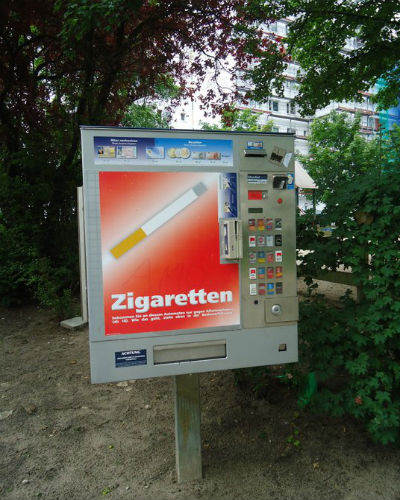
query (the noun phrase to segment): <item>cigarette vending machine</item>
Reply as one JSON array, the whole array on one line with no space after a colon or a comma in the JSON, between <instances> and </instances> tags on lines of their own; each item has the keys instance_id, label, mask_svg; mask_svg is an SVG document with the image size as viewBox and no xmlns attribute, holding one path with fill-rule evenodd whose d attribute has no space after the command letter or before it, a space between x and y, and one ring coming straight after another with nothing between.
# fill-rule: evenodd
<instances>
[{"instance_id":1,"label":"cigarette vending machine","mask_svg":"<svg viewBox=\"0 0 400 500\"><path fill-rule=\"evenodd\" d=\"M92 382L104 382L293 362L297 361L297 332L298 306L296 286L294 157L293 152L294 138L290 134L169 130L151 130L81 126L91 368Z\"/></svg>"}]
</instances>

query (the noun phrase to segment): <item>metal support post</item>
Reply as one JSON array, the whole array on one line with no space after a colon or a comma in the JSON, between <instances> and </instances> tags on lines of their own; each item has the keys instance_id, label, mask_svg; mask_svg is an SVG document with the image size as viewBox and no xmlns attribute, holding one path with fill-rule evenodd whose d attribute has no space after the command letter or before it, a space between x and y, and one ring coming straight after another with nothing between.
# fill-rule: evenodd
<instances>
[{"instance_id":1,"label":"metal support post","mask_svg":"<svg viewBox=\"0 0 400 500\"><path fill-rule=\"evenodd\" d=\"M175 407L175 431L176 453L176 465L178 482L182 482L202 478L201 449L200 416L200 403L199 374L191 374L187 375L179 375L174 377Z\"/></svg>"}]
</instances>

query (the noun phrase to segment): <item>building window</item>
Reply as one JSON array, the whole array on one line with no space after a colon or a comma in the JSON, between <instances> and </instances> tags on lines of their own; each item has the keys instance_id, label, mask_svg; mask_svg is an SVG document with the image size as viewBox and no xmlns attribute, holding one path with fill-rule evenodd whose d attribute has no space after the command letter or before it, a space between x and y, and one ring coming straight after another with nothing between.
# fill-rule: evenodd
<instances>
[{"instance_id":1,"label":"building window","mask_svg":"<svg viewBox=\"0 0 400 500\"><path fill-rule=\"evenodd\" d=\"M307 136L307 130L303 130L303 136Z\"/></svg>"},{"instance_id":2,"label":"building window","mask_svg":"<svg viewBox=\"0 0 400 500\"><path fill-rule=\"evenodd\" d=\"M279 127L273 126L272 128L272 132L278 133L280 131Z\"/></svg>"},{"instance_id":3,"label":"building window","mask_svg":"<svg viewBox=\"0 0 400 500\"><path fill-rule=\"evenodd\" d=\"M279 102L277 101L269 101L269 110L272 111L279 111Z\"/></svg>"},{"instance_id":4,"label":"building window","mask_svg":"<svg viewBox=\"0 0 400 500\"><path fill-rule=\"evenodd\" d=\"M375 121L374 117L370 116L369 116L367 120L367 126L372 128L374 127Z\"/></svg>"},{"instance_id":5,"label":"building window","mask_svg":"<svg viewBox=\"0 0 400 500\"><path fill-rule=\"evenodd\" d=\"M182 112L181 115L181 120L184 121L186 117L184 112Z\"/></svg>"},{"instance_id":6,"label":"building window","mask_svg":"<svg viewBox=\"0 0 400 500\"><path fill-rule=\"evenodd\" d=\"M289 128L287 128L287 133L296 133L296 129L292 128L287 127Z\"/></svg>"},{"instance_id":7,"label":"building window","mask_svg":"<svg viewBox=\"0 0 400 500\"><path fill-rule=\"evenodd\" d=\"M287 114L295 114L295 103L291 101L287 103Z\"/></svg>"},{"instance_id":8,"label":"building window","mask_svg":"<svg viewBox=\"0 0 400 500\"><path fill-rule=\"evenodd\" d=\"M297 85L296 81L292 80L286 80L285 83L286 88L290 89L291 90L296 90L297 86Z\"/></svg>"},{"instance_id":9,"label":"building window","mask_svg":"<svg viewBox=\"0 0 400 500\"><path fill-rule=\"evenodd\" d=\"M261 104L254 100L250 99L248 103L251 108L254 108L261 109Z\"/></svg>"}]
</instances>

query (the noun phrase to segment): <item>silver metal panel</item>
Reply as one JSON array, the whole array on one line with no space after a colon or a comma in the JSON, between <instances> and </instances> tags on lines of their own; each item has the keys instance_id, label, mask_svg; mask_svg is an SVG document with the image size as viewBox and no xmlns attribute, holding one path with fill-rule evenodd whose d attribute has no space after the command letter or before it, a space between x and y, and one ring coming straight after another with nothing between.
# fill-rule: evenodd
<instances>
[{"instance_id":1,"label":"silver metal panel","mask_svg":"<svg viewBox=\"0 0 400 500\"><path fill-rule=\"evenodd\" d=\"M242 292L242 320L244 328L253 328L262 326L269 322L265 315L265 303L269 292L266 287L264 297L258 293L250 296L250 285L258 289L260 282L273 285L272 295L277 295L277 282L281 291L280 297L296 296L297 292L296 277L296 259L295 214L296 206L295 189L279 189L274 186L274 179L287 177L294 172L293 147L287 137L280 141L270 141L266 158L243 158L240 167L240 202L243 233L243 260L241 266ZM273 229L260 231L258 227L251 231L248 221L252 219L256 221L260 218L273 219ZM269 280L267 276L263 279L250 279L250 268L257 269L257 273L260 267L264 267L266 272L268 268L274 268L274 277ZM291 157L287 167L271 162L270 158L274 148ZM274 254L274 262L258 263L258 257L255 263L250 261L250 254L260 251ZM265 184L254 184L249 181L249 175L254 176L262 171L267 173L268 179ZM253 236L257 237L263 235L266 239L264 247L257 245L250 248L249 237ZM248 190L260 190L264 192L264 199L258 200L249 200ZM282 262L276 262L275 255L276 250L282 250ZM279 279L276 275L276 266L283 267L283 275ZM292 317L282 314L280 321L292 321ZM282 229L276 229L275 225L276 219L281 219ZM263 209L261 214L249 213L249 209ZM281 246L276 246L275 236L281 237ZM269 236L274 239L272 246L267 246Z\"/></svg>"},{"instance_id":2,"label":"silver metal panel","mask_svg":"<svg viewBox=\"0 0 400 500\"><path fill-rule=\"evenodd\" d=\"M286 324L281 326L250 330L206 333L201 335L202 340L226 340L226 358L219 359L201 360L161 364L154 364L153 351L155 345L168 345L171 341L175 343L179 342L188 343L193 342L193 334L178 336L174 339L162 338L146 338L138 339L132 338L102 342L90 342L91 370L91 379L93 383L115 382L125 380L203 372L258 366L289 363L297 362L298 358L297 324ZM115 358L115 352L134 350L147 350L147 364L125 367L116 367ZM287 345L287 351L279 351L279 347L282 343Z\"/></svg>"}]
</instances>

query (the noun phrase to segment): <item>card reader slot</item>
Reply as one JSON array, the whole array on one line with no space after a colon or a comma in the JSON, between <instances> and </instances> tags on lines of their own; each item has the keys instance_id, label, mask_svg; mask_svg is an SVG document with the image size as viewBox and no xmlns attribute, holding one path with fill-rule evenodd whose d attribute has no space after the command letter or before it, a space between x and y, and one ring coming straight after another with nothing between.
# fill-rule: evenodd
<instances>
[{"instance_id":1,"label":"card reader slot","mask_svg":"<svg viewBox=\"0 0 400 500\"><path fill-rule=\"evenodd\" d=\"M244 151L245 157L263 157L267 156L267 153L265 149L259 148L261 149L245 149Z\"/></svg>"}]
</instances>

